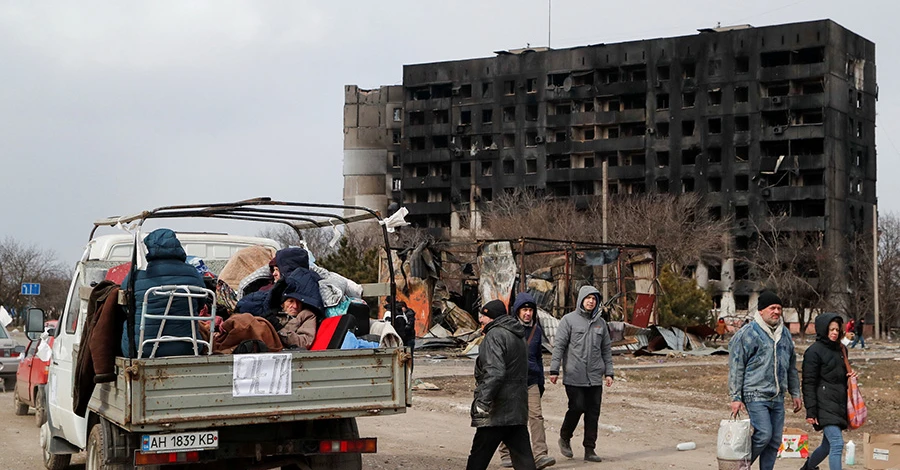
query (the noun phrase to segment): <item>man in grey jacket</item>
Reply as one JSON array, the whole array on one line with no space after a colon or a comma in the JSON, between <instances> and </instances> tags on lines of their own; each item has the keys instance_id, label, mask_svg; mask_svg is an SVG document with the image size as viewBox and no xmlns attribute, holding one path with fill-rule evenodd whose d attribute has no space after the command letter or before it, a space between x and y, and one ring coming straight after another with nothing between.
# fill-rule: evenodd
<instances>
[{"instance_id":1,"label":"man in grey jacket","mask_svg":"<svg viewBox=\"0 0 900 470\"><path fill-rule=\"evenodd\" d=\"M561 453L567 457L572 458L571 438L579 421L584 414L584 459L593 462L603 461L595 452L602 396L603 383L608 387L613 384L613 368L611 352L611 340L607 324L600 314L600 292L592 286L584 286L579 290L578 302L575 310L566 314L559 323L554 341L554 346L550 368L550 380L553 384L557 383L561 363L564 371L563 379L568 399L568 408L561 426L559 444Z\"/></svg>"}]
</instances>

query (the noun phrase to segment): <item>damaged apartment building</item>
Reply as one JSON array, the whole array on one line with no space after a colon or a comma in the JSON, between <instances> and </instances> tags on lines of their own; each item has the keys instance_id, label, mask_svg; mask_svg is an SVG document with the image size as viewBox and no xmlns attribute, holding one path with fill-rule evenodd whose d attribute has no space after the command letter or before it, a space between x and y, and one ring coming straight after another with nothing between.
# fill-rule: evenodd
<instances>
[{"instance_id":1,"label":"damaged apartment building","mask_svg":"<svg viewBox=\"0 0 900 470\"><path fill-rule=\"evenodd\" d=\"M409 209L408 221L449 237L477 235L481 211L502 193L525 187L551 196L580 199L600 196L602 188L602 161L608 165L607 189L610 194L665 193L698 193L707 200L711 217L732 219L732 253L747 249L758 227L770 216L783 217L787 230L817 234L836 253L845 253L847 234L871 235L876 199L875 107L877 93L874 43L829 20L761 27L741 26L700 30L696 35L559 49L534 48L496 52L494 57L403 66L401 97L381 87L379 96L365 103L356 87L348 87L345 111L345 185L345 203L378 196L385 206L393 201ZM697 280L714 284L723 310L745 310L756 305L756 286L739 257L725 255L725 259L697 265ZM375 120L363 120L363 105L380 109L379 139L363 140L363 126L375 127ZM377 177L385 192L359 194L361 173ZM352 158L355 174L346 173Z\"/></svg>"}]
</instances>

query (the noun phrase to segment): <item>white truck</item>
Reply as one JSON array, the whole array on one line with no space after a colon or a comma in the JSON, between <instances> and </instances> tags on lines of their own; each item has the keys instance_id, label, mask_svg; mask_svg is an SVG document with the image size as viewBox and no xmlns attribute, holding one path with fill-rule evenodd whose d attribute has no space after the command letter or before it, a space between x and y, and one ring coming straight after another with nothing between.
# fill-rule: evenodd
<instances>
[{"instance_id":1,"label":"white truck","mask_svg":"<svg viewBox=\"0 0 900 470\"><path fill-rule=\"evenodd\" d=\"M86 450L86 469L119 469L182 466L189 468L218 468L361 469L361 454L377 451L377 438L360 438L355 417L404 413L412 400L407 377L409 351L403 348L308 351L292 351L255 355L206 355L152 358L115 358L116 381L95 385L85 418L75 415L73 401L75 362L81 343L91 286L104 278L109 269L131 260L137 238L127 234L94 237L98 227L128 224L142 226L145 220L190 217L208 217L282 223L296 228L325 227L367 219L382 220L379 214L366 208L283 202L262 198L233 203L163 207L131 216L100 220L94 224L89 245L76 267L65 308L53 345L46 397L47 418L40 432L45 467L52 470L67 468L72 455ZM188 255L200 256L215 273L237 249L256 244L278 247L271 239L204 233L178 233ZM394 281L364 286L368 293L393 297ZM28 313L27 331L43 327L43 313L36 308ZM289 378L283 387L259 381L267 372ZM347 208L363 214L349 218L341 215Z\"/></svg>"}]
</instances>

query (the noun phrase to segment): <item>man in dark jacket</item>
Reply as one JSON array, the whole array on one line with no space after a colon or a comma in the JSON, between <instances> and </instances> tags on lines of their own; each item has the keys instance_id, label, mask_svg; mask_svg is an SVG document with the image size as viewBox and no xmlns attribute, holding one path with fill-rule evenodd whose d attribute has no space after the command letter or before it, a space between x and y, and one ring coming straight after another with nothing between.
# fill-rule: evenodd
<instances>
[{"instance_id":1,"label":"man in dark jacket","mask_svg":"<svg viewBox=\"0 0 900 470\"><path fill-rule=\"evenodd\" d=\"M140 340L140 328L144 295L151 288L164 285L187 285L202 288L207 287L196 268L186 262L186 254L173 230L162 228L153 231L143 239L148 251L146 269L135 271L134 289L135 307L135 327L133 339L137 348ZM177 342L160 342L156 352L156 357L193 354L193 346L191 342L179 341ZM191 310L196 315L200 314L197 299L180 297L176 297L167 315L178 315L187 316ZM189 321L167 320L161 335L190 338L192 334L192 326ZM147 314L162 315L166 310L169 296L152 295L148 299ZM148 318L145 322L144 339L154 339L158 336L162 320ZM125 355L130 355L129 332L125 321L122 338L122 350ZM147 343L142 353L143 357L148 357L152 351L153 343ZM130 280L130 273L123 282L123 288L128 288Z\"/></svg>"},{"instance_id":2,"label":"man in dark jacket","mask_svg":"<svg viewBox=\"0 0 900 470\"><path fill-rule=\"evenodd\" d=\"M558 379L561 364L564 369L563 380L568 400L568 408L561 426L559 444L561 453L570 459L574 455L571 446L571 439L579 420L584 414L584 460L594 462L603 461L595 452L602 398L602 386L611 387L613 382L613 367L611 351L611 340L607 324L600 314L600 295L598 290L591 286L584 286L579 290L578 302L575 310L566 314L561 320L557 329L550 367L550 381L555 384Z\"/></svg>"},{"instance_id":3,"label":"man in dark jacket","mask_svg":"<svg viewBox=\"0 0 900 470\"><path fill-rule=\"evenodd\" d=\"M544 390L544 373L542 357L542 341L543 331L537 316L537 308L535 299L529 293L519 293L516 297L511 313L525 329L528 364L527 388L528 392L528 423L531 439L532 449L535 459L535 466L539 470L555 465L556 460L548 455L548 450L542 413L541 400ZM502 444L500 448L501 458L501 466L506 467L512 467L508 449Z\"/></svg>"},{"instance_id":4,"label":"man in dark jacket","mask_svg":"<svg viewBox=\"0 0 900 470\"><path fill-rule=\"evenodd\" d=\"M514 468L530 470L535 469L526 423L528 416L526 387L528 366L525 338L525 329L512 317L506 314L505 305L498 299L484 305L480 312L479 321L484 327L484 335L475 366L476 387L471 408L472 426L477 427L467 465L467 470L482 470L487 468L494 453L501 441L509 448Z\"/></svg>"},{"instance_id":5,"label":"man in dark jacket","mask_svg":"<svg viewBox=\"0 0 900 470\"><path fill-rule=\"evenodd\" d=\"M855 348L856 344L860 344L862 349L866 349L864 338L865 318L861 317L854 327L855 331L855 337L849 346L851 348Z\"/></svg>"},{"instance_id":6,"label":"man in dark jacket","mask_svg":"<svg viewBox=\"0 0 900 470\"><path fill-rule=\"evenodd\" d=\"M828 456L830 468L841 468L841 460L843 445L842 431L848 428L847 401L847 382L848 372L844 360L843 345L839 342L842 335L842 319L837 313L823 313L815 319L816 342L809 347L804 354L802 370L802 391L807 421L814 429L823 431L824 438L821 444L810 456L802 469L813 469Z\"/></svg>"}]
</instances>

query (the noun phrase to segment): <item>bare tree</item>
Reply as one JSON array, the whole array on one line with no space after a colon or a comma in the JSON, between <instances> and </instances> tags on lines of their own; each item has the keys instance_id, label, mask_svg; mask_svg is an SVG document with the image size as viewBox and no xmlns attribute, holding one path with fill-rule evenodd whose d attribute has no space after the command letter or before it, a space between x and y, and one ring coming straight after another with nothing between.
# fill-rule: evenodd
<instances>
[{"instance_id":1,"label":"bare tree","mask_svg":"<svg viewBox=\"0 0 900 470\"><path fill-rule=\"evenodd\" d=\"M57 316L64 307L70 275L58 260L53 252L40 249L34 245L26 246L9 237L0 242L0 305L20 311L28 305L42 308L52 316ZM20 295L22 283L41 283L41 295L33 297Z\"/></svg>"},{"instance_id":2,"label":"bare tree","mask_svg":"<svg viewBox=\"0 0 900 470\"><path fill-rule=\"evenodd\" d=\"M897 327L900 320L900 217L891 213L879 215L878 260L880 293L879 297L881 321L884 331L889 331L893 327Z\"/></svg>"}]
</instances>

